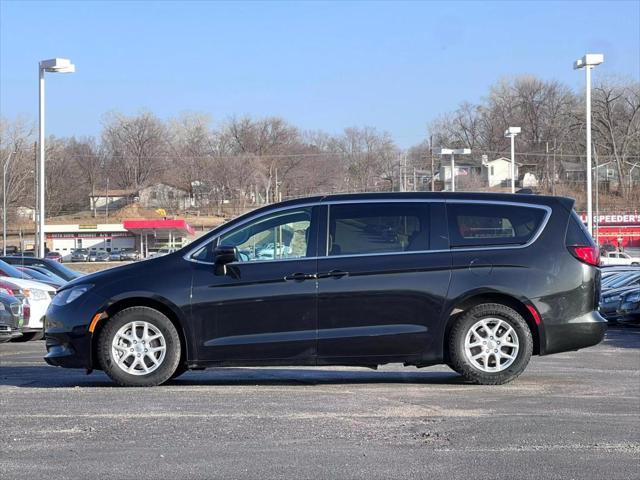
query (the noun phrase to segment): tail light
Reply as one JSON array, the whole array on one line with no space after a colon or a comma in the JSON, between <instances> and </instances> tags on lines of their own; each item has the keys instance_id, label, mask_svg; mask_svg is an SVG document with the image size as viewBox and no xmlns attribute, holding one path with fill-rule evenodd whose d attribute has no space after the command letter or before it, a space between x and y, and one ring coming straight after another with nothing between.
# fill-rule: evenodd
<instances>
[{"instance_id":1,"label":"tail light","mask_svg":"<svg viewBox=\"0 0 640 480\"><path fill-rule=\"evenodd\" d=\"M584 263L594 266L599 266L600 262L600 255L599 248L594 245L573 245L568 247L573 256Z\"/></svg>"},{"instance_id":2,"label":"tail light","mask_svg":"<svg viewBox=\"0 0 640 480\"><path fill-rule=\"evenodd\" d=\"M23 314L24 322L27 324L30 318L30 304L25 300L23 303Z\"/></svg>"}]
</instances>

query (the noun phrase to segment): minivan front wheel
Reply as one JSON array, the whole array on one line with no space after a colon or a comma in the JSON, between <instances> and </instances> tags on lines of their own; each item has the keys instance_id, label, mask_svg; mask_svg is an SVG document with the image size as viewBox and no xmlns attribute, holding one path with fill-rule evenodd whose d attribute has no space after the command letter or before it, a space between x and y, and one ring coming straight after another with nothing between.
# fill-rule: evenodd
<instances>
[{"instance_id":1,"label":"minivan front wheel","mask_svg":"<svg viewBox=\"0 0 640 480\"><path fill-rule=\"evenodd\" d=\"M180 339L172 322L159 311L146 307L131 307L118 312L107 324L101 332L98 341L98 359L103 370L118 384L124 386L154 386L166 382L175 372L180 360Z\"/></svg>"},{"instance_id":2,"label":"minivan front wheel","mask_svg":"<svg viewBox=\"0 0 640 480\"><path fill-rule=\"evenodd\" d=\"M501 304L488 303L478 305L472 308L455 323L450 332L449 341L449 352L451 367L466 379L478 384L504 384L514 379L522 373L528 364L533 350L533 339L529 327L520 314L511 308Z\"/></svg>"}]
</instances>

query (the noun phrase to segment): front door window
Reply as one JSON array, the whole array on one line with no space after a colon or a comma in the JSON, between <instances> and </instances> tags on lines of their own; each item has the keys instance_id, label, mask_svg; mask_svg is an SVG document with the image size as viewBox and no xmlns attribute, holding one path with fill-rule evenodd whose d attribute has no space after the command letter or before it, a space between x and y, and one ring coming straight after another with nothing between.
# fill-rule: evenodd
<instances>
[{"instance_id":1,"label":"front door window","mask_svg":"<svg viewBox=\"0 0 640 480\"><path fill-rule=\"evenodd\" d=\"M226 234L220 237L218 244L237 247L239 254L239 260L245 262L302 258L313 255L309 255L309 236L311 221L311 207L277 213L267 217L263 217Z\"/></svg>"}]
</instances>

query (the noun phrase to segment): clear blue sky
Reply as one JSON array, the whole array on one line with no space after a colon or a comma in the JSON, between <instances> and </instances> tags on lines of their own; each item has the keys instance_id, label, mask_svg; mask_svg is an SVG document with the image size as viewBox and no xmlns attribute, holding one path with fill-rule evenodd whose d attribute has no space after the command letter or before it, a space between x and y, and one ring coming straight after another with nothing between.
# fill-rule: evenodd
<instances>
[{"instance_id":1,"label":"clear blue sky","mask_svg":"<svg viewBox=\"0 0 640 480\"><path fill-rule=\"evenodd\" d=\"M0 10L0 114L11 119L21 114L34 120L37 116L37 61L54 56L71 58L78 68L74 75L47 75L47 133L65 136L99 135L103 113L113 110L131 114L147 108L165 119L186 111L207 112L217 123L233 115L281 116L303 129L321 129L335 134L346 127L370 125L390 132L404 148L425 139L426 124L438 115L455 108L462 100L479 101L492 83L504 76L534 74L547 79L558 79L577 89L583 86L583 74L571 70L572 61L589 51L605 53L605 64L598 68L595 75L613 74L640 79L640 1L582 2L578 1L377 3L373 2L282 3L136 2L35 2L2 0Z\"/></svg>"}]
</instances>

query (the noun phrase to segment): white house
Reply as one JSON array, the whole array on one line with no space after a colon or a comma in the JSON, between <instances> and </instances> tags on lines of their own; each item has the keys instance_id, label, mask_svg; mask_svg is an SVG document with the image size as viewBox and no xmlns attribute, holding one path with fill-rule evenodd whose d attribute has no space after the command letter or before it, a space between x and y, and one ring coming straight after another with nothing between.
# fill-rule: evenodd
<instances>
[{"instance_id":1,"label":"white house","mask_svg":"<svg viewBox=\"0 0 640 480\"><path fill-rule=\"evenodd\" d=\"M149 208L168 208L181 210L191 207L193 203L188 191L179 187L164 183L157 183L137 189L111 189L107 191L96 191L95 194L90 196L90 208L104 209L108 205L110 209L117 209L137 201L144 207Z\"/></svg>"},{"instance_id":2,"label":"white house","mask_svg":"<svg viewBox=\"0 0 640 480\"><path fill-rule=\"evenodd\" d=\"M501 186L505 181L510 185L511 177L511 161L509 158L502 157L489 161L487 165L489 187ZM520 164L516 161L515 166L515 177L517 182L519 175L518 168Z\"/></svg>"}]
</instances>

